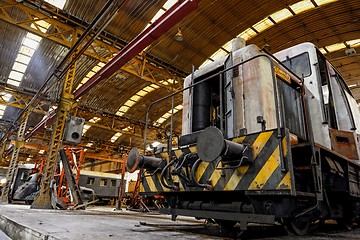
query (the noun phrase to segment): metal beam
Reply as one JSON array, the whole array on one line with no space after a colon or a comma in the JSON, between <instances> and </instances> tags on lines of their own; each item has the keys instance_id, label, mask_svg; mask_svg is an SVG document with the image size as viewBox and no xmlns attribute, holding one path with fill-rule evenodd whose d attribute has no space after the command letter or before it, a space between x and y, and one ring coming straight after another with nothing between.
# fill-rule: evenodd
<instances>
[{"instance_id":1,"label":"metal beam","mask_svg":"<svg viewBox=\"0 0 360 240\"><path fill-rule=\"evenodd\" d=\"M31 93L22 91L19 89L10 88L1 84L0 85L0 104L17 108L22 109L24 109L30 102L35 93ZM44 115L48 113L49 104L50 105L52 105L52 102L48 99L43 99L38 101L35 107L36 108L31 109L31 112L39 113ZM5 94L9 94L13 97L8 101L6 99Z\"/></svg>"},{"instance_id":2,"label":"metal beam","mask_svg":"<svg viewBox=\"0 0 360 240\"><path fill-rule=\"evenodd\" d=\"M152 24L136 37L127 45L112 59L100 70L93 76L83 85L79 89L74 92L75 100L82 96L94 86L98 83L107 78L108 78L119 69L121 68L144 49L151 44L174 26L191 12L197 8L199 0L186 0L182 2L178 2L161 16L159 19Z\"/></svg>"},{"instance_id":3,"label":"metal beam","mask_svg":"<svg viewBox=\"0 0 360 240\"><path fill-rule=\"evenodd\" d=\"M152 43L162 35L174 26L196 8L200 0L185 0L187 1L179 2L176 4L166 12L156 21L145 30L120 51L117 56L110 61L100 70L74 93L74 99L77 100L98 83L110 76L129 61L146 47ZM56 113L51 113L49 117L43 120L35 126L31 132L25 137L28 138L45 128L43 127L52 123Z\"/></svg>"},{"instance_id":4,"label":"metal beam","mask_svg":"<svg viewBox=\"0 0 360 240\"><path fill-rule=\"evenodd\" d=\"M0 19L26 30L37 35L50 40L68 48L72 48L72 39L77 38L77 34L82 34L85 26L77 27L66 24L62 22L58 19L31 8L13 0L4 0L2 5L0 5ZM150 59L146 59L143 62L143 56L135 56L138 54L134 54L134 59L124 66L120 69L126 72L132 74L144 80L158 85L173 91L171 86L161 84L161 80L172 78L175 76L166 67L162 66L156 67L157 64ZM85 50L84 54L99 61L106 63L115 55L118 54L122 46L110 39L106 39L106 37L102 37L99 39L95 39L88 49ZM43 32L41 26L42 21L44 21L51 25L51 32ZM20 15L22 13L23 16L20 21L16 16ZM140 65L146 71L138 71ZM11 13L11 11L15 11L20 12L16 15ZM85 39L90 39L90 36Z\"/></svg>"}]
</instances>

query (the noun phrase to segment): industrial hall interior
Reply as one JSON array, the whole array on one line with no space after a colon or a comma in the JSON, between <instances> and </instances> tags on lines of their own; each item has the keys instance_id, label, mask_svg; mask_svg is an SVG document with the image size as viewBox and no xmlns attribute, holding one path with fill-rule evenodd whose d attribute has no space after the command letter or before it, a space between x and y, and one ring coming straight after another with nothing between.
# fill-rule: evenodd
<instances>
[{"instance_id":1,"label":"industrial hall interior","mask_svg":"<svg viewBox=\"0 0 360 240\"><path fill-rule=\"evenodd\" d=\"M250 1L216 0L0 0L0 239L179 239L360 239L360 0L256 0Z\"/></svg>"}]
</instances>

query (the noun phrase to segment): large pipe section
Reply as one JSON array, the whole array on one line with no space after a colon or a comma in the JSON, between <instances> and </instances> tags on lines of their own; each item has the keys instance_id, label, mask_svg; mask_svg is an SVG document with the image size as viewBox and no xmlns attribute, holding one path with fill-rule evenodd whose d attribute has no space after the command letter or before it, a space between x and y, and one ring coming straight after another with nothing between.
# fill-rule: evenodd
<instances>
[{"instance_id":1,"label":"large pipe section","mask_svg":"<svg viewBox=\"0 0 360 240\"><path fill-rule=\"evenodd\" d=\"M141 156L138 149L137 148L133 148L129 153L126 162L127 171L131 173L139 169L145 169L149 171L154 171L158 169L162 169L164 168L166 164L166 160L159 158L152 157L146 156Z\"/></svg>"},{"instance_id":2,"label":"large pipe section","mask_svg":"<svg viewBox=\"0 0 360 240\"><path fill-rule=\"evenodd\" d=\"M214 127L207 127L199 136L197 142L197 151L199 158L203 161L207 162L211 162L221 157L223 161L229 161L240 160L243 156L243 154L245 147L243 144L236 143L225 139L222 133L218 128Z\"/></svg>"}]
</instances>

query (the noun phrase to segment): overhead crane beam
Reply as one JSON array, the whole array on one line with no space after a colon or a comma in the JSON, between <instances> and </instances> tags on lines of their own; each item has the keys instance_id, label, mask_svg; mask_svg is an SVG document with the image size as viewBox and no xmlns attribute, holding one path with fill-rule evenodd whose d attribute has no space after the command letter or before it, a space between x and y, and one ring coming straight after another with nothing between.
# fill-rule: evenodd
<instances>
[{"instance_id":1,"label":"overhead crane beam","mask_svg":"<svg viewBox=\"0 0 360 240\"><path fill-rule=\"evenodd\" d=\"M0 104L17 108L22 109L24 109L30 102L35 93L34 94L22 91L19 89L13 89L8 87L1 84L0 85ZM37 113L42 114L44 115L48 113L48 109L49 107L52 103L50 99L42 99L38 101L37 102L37 103L31 111ZM12 96L12 97L13 98L8 101L6 100L4 94L2 93L9 94Z\"/></svg>"},{"instance_id":2,"label":"overhead crane beam","mask_svg":"<svg viewBox=\"0 0 360 240\"><path fill-rule=\"evenodd\" d=\"M79 89L74 92L74 99L77 100L99 82L111 76L115 72L122 67L145 48L174 26L198 6L199 0L188 0L179 2L172 7L167 11L156 21L134 39L127 45L110 61L100 70L83 85ZM40 131L44 128L44 126L52 123L56 113L53 113L34 127L34 129L25 137L27 138Z\"/></svg>"},{"instance_id":3,"label":"overhead crane beam","mask_svg":"<svg viewBox=\"0 0 360 240\"><path fill-rule=\"evenodd\" d=\"M144 49L151 44L161 36L168 31L176 24L180 21L192 11L197 8L199 0L187 0L176 3L157 20L136 37L128 44L112 59L101 69L96 73L85 83L78 89L74 92L75 100L82 96L94 86L98 83L107 78L108 78L119 69L121 68Z\"/></svg>"},{"instance_id":4,"label":"overhead crane beam","mask_svg":"<svg viewBox=\"0 0 360 240\"><path fill-rule=\"evenodd\" d=\"M82 34L83 30L79 27L74 27L64 23L53 17L45 14L15 1L11 0L3 0L4 4L0 6L0 19L47 39L57 43L65 47L70 48L72 47L72 39L76 38L78 34ZM136 76L144 80L158 85L173 91L172 86L162 85L160 81L175 77L169 70L162 66L157 68L155 63L143 56L135 56L140 52L138 52L131 61L128 59L128 63L122 66L121 70ZM102 62L107 63L114 55L118 54L122 46L117 45L115 41L103 37L104 40L95 39L88 49L84 53L85 55ZM46 32L45 33L41 27L42 20L52 25L51 30ZM14 11L16 10L24 14L24 19L18 20L15 15L10 13L10 10ZM91 37L87 37L88 40Z\"/></svg>"},{"instance_id":5,"label":"overhead crane beam","mask_svg":"<svg viewBox=\"0 0 360 240\"><path fill-rule=\"evenodd\" d=\"M106 154L99 153L85 152L84 155L85 158L89 158L94 159L101 161L107 161L123 163L123 159L118 157L111 156ZM47 151L48 149L48 145L29 143L24 143L23 148L26 149L39 150L43 150ZM77 148L78 148L82 146L77 146Z\"/></svg>"}]
</instances>

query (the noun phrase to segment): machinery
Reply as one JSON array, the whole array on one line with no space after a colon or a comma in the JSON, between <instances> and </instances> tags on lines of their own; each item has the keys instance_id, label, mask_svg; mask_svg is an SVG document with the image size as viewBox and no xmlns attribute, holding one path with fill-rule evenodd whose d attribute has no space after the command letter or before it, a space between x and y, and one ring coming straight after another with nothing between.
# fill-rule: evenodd
<instances>
[{"instance_id":1,"label":"machinery","mask_svg":"<svg viewBox=\"0 0 360 240\"><path fill-rule=\"evenodd\" d=\"M246 230L248 223L272 224L280 223L295 233L301 235L307 232L312 222L333 219L347 227L351 227L353 221L360 219L360 175L359 152L360 112L357 104L339 73L311 43L303 43L275 54L275 57L253 45L246 46L236 49L226 57L203 67L186 78L183 96L183 113L182 132L177 149L152 156L141 156L137 149L131 149L127 161L127 169L131 172L141 168L142 174L140 192L147 195L159 192L166 198L171 208L163 208L162 212L171 214L174 221L178 215L192 216L197 218L212 219L224 228L230 228L239 222L241 230ZM242 45L235 41L232 46Z\"/></svg>"}]
</instances>

